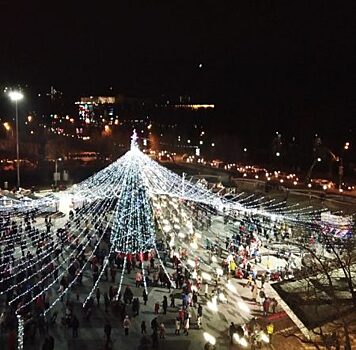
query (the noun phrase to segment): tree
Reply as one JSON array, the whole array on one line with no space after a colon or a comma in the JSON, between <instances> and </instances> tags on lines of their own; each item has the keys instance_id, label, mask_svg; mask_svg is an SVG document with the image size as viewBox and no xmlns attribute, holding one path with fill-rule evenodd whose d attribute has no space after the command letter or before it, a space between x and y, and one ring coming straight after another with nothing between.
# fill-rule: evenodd
<instances>
[{"instance_id":1,"label":"tree","mask_svg":"<svg viewBox=\"0 0 356 350\"><path fill-rule=\"evenodd\" d=\"M284 336L294 336L299 338L302 342L314 345L316 349L337 347L337 344L343 344L345 349L352 349L350 334L354 333L356 329L356 242L355 237L337 238L329 233L322 232L320 226L318 231L313 231L301 236L298 241L292 241L288 242L290 246L297 247L301 253L303 265L297 276L297 281L293 282L293 291L285 294L284 298L296 312L307 326L309 333L308 339L294 333L288 333ZM310 243L314 236L315 244Z\"/></svg>"}]
</instances>

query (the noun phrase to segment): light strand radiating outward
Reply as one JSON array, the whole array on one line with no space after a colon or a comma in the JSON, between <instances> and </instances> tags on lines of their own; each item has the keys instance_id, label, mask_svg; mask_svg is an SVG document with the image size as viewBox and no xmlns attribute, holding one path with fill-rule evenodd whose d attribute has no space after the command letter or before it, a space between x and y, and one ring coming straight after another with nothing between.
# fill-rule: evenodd
<instances>
[{"instance_id":1,"label":"light strand radiating outward","mask_svg":"<svg viewBox=\"0 0 356 350\"><path fill-rule=\"evenodd\" d=\"M256 216L261 227L266 216L272 222L286 222L290 228L299 225L321 224L320 217L321 210L314 210L310 207L300 207L296 204L291 205L261 196L240 193L229 199L220 192L214 193L199 184L185 179L163 167L139 150L135 131L131 139L131 148L126 154L101 171L65 192L26 203L16 202L10 207L0 208L0 217L10 217L17 222L18 228L11 236L7 234L13 223L0 226L2 245L2 259L0 263L0 296L6 294L10 305L15 309L18 320L18 348L23 349L24 322L21 313L28 307L49 292L51 288L56 289L59 282L67 277L69 269L75 268L76 272L62 289L57 293L43 313L45 316L68 293L83 274L88 272L88 266L96 264L96 255L103 245L108 244L104 257L97 265L97 276L83 303L84 308L92 297L100 282L101 278L110 266L112 257L120 254L122 261L122 267L118 285L117 296L121 293L125 270L129 268L132 256L136 254L142 258L150 253L155 255L171 285L175 285L163 263L164 255L159 252L156 232L160 231L162 237L170 241L170 246L174 246L174 241L182 248L190 250L202 245L196 241L198 236L203 239L204 232L198 234L193 227L198 225L189 210L200 210L210 215L214 213L235 219L236 215L245 216ZM76 210L67 222L68 217L61 219L60 223L64 223L62 235L53 230L46 232L48 228L41 218L29 232L22 220L31 212L37 217L49 207L59 207L65 198ZM186 230L192 239L190 244L182 242ZM142 275L144 287L147 291L145 268L142 262ZM37 248L42 247L35 255L23 254ZM15 249L6 249L13 245Z\"/></svg>"}]
</instances>

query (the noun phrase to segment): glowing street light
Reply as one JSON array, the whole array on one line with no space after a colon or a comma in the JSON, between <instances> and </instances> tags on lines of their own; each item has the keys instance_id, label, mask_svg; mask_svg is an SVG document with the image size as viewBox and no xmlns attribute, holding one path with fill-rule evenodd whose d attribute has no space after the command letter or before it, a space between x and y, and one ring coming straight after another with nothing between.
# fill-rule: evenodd
<instances>
[{"instance_id":1,"label":"glowing street light","mask_svg":"<svg viewBox=\"0 0 356 350\"><path fill-rule=\"evenodd\" d=\"M58 174L59 176L58 171L58 161L62 161L62 158L56 158L55 161L55 172L54 177L55 183L55 187L57 187L58 177L59 177Z\"/></svg>"},{"instance_id":2,"label":"glowing street light","mask_svg":"<svg viewBox=\"0 0 356 350\"><path fill-rule=\"evenodd\" d=\"M13 90L8 93L8 95L11 100L11 101L15 102L15 111L16 131L16 151L17 163L16 161L17 169L17 184L18 190L20 187L20 171L19 150L19 138L18 117L18 101L22 100L24 96L20 91Z\"/></svg>"},{"instance_id":3,"label":"glowing street light","mask_svg":"<svg viewBox=\"0 0 356 350\"><path fill-rule=\"evenodd\" d=\"M280 156L280 152L276 152L276 156L279 157Z\"/></svg>"},{"instance_id":4,"label":"glowing street light","mask_svg":"<svg viewBox=\"0 0 356 350\"><path fill-rule=\"evenodd\" d=\"M12 101L16 102L22 99L23 99L24 95L19 91L15 90L14 91L10 91L8 94L8 95Z\"/></svg>"}]
</instances>

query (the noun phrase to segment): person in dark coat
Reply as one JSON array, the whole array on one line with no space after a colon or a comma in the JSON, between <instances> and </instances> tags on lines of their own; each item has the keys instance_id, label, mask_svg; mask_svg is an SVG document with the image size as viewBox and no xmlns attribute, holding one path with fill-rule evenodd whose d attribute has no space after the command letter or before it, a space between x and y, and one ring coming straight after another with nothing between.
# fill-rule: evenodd
<instances>
[{"instance_id":1,"label":"person in dark coat","mask_svg":"<svg viewBox=\"0 0 356 350\"><path fill-rule=\"evenodd\" d=\"M140 307L139 300L138 298L134 298L133 302L132 303L132 309L134 313L134 317L135 316L139 315L139 311Z\"/></svg>"},{"instance_id":2,"label":"person in dark coat","mask_svg":"<svg viewBox=\"0 0 356 350\"><path fill-rule=\"evenodd\" d=\"M168 303L167 296L165 296L164 295L162 305L164 315L165 314L167 313Z\"/></svg>"},{"instance_id":3,"label":"person in dark coat","mask_svg":"<svg viewBox=\"0 0 356 350\"><path fill-rule=\"evenodd\" d=\"M146 290L144 288L143 293L143 297L144 305L147 305L148 297Z\"/></svg>"},{"instance_id":4,"label":"person in dark coat","mask_svg":"<svg viewBox=\"0 0 356 350\"><path fill-rule=\"evenodd\" d=\"M107 314L110 304L110 300L107 292L104 293L104 299L105 311Z\"/></svg>"}]
</instances>

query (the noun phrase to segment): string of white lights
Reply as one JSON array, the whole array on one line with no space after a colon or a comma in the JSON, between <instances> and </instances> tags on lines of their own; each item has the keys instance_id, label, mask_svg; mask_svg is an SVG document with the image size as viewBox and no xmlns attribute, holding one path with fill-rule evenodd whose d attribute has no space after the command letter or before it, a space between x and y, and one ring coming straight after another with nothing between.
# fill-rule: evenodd
<instances>
[{"instance_id":1,"label":"string of white lights","mask_svg":"<svg viewBox=\"0 0 356 350\"><path fill-rule=\"evenodd\" d=\"M35 300L47 290L60 280L66 273L66 268L62 273L58 274L57 278L54 278L52 282L48 285L41 291L35 295L26 303L22 304L18 310L18 311L28 305L35 301ZM17 296L9 302L10 305L26 294L32 292L38 284L42 285L47 279L51 277L51 275L47 275L42 278L34 285L26 290L22 293ZM64 260L60 265L59 263L55 270L59 271L61 267L64 267L65 263L72 257L77 253L74 251L70 253L66 260ZM91 240L85 240L87 241L82 248L80 252L80 254L84 253L86 248L89 244ZM78 237L83 236L83 242L86 238L85 233L84 235L85 230L82 230L82 231ZM67 268L69 269L74 263L74 258L73 261L69 264ZM98 216L99 220L100 219L102 218ZM105 234L103 233L102 237Z\"/></svg>"},{"instance_id":2,"label":"string of white lights","mask_svg":"<svg viewBox=\"0 0 356 350\"><path fill-rule=\"evenodd\" d=\"M61 245L61 241L62 240L58 239L55 245L54 244L52 249L45 249L41 255L37 255L37 259L33 259L33 263L30 263L25 259L23 263L24 269L19 270L15 273L12 272L7 278L0 280L0 283L9 279L15 278L18 275L26 271L30 268L37 266L39 262L44 261L46 258L51 256L55 250L57 248ZM18 288L23 284L32 279L36 276L39 275L49 267L53 263L54 259L51 259L47 264L42 266L39 270L37 270L32 274L30 274L26 277L21 279L21 281L15 284L0 292L0 296L1 295L12 290L13 289ZM89 210L89 208L85 208L85 210L82 208L84 212ZM75 228L79 228L80 223L79 222ZM62 252L59 254L63 254L63 250ZM64 261L62 265L64 265Z\"/></svg>"}]
</instances>

